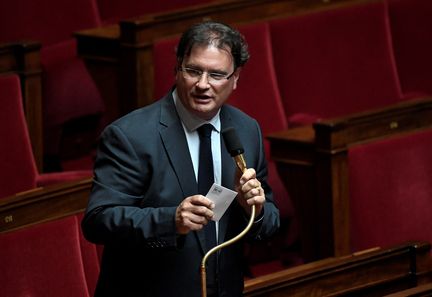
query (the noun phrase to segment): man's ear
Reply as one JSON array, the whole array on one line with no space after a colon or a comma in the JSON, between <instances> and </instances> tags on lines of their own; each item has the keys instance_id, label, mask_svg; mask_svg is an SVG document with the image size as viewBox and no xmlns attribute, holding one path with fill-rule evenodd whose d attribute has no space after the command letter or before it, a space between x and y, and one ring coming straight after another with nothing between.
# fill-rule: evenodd
<instances>
[{"instance_id":1,"label":"man's ear","mask_svg":"<svg viewBox=\"0 0 432 297\"><path fill-rule=\"evenodd\" d=\"M233 75L234 84L233 85L233 89L234 91L237 87L237 85L240 75L240 73L242 69L242 67L238 67L235 71Z\"/></svg>"}]
</instances>

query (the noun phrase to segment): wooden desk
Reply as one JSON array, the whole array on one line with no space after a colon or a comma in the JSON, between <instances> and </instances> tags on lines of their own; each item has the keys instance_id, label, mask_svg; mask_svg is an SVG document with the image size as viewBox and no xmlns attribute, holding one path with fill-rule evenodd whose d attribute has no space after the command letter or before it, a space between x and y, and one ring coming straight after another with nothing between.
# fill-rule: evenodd
<instances>
[{"instance_id":1,"label":"wooden desk","mask_svg":"<svg viewBox=\"0 0 432 297\"><path fill-rule=\"evenodd\" d=\"M432 270L430 252L431 247L429 243L421 242L416 242L385 249L375 249L356 254L340 257L325 259L249 280L245 281L244 297L250 297L254 296L277 297L288 296L293 297L302 296L307 297L320 296L381 296L432 282Z\"/></svg>"},{"instance_id":2,"label":"wooden desk","mask_svg":"<svg viewBox=\"0 0 432 297\"><path fill-rule=\"evenodd\" d=\"M419 99L405 102L386 108L335 119L326 120L307 126L274 133L268 136L271 146L271 157L276 163L278 171L293 201L296 212L300 222L300 234L304 259L310 261L332 256L341 256L351 253L349 226L350 228L347 154L349 147L359 144L419 130L432 128L432 99Z\"/></svg>"}]
</instances>

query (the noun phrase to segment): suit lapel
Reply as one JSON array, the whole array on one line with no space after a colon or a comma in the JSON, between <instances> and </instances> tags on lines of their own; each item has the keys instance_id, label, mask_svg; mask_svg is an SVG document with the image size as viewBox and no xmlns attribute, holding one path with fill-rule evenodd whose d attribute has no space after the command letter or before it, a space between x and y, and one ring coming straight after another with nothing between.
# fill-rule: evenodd
<instances>
[{"instance_id":1,"label":"suit lapel","mask_svg":"<svg viewBox=\"0 0 432 297\"><path fill-rule=\"evenodd\" d=\"M198 193L198 188L191 158L185 134L179 117L178 116L172 96L169 95L163 99L161 106L161 127L160 132L161 138L180 185L184 197L195 195ZM200 245L203 254L205 250L205 241L204 232L194 232Z\"/></svg>"}]
</instances>

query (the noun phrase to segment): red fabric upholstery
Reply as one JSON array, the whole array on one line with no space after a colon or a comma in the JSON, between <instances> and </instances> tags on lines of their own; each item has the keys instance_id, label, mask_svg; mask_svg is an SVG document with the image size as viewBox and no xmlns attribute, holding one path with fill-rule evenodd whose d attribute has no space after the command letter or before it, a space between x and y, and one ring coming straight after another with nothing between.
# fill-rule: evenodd
<instances>
[{"instance_id":1,"label":"red fabric upholstery","mask_svg":"<svg viewBox=\"0 0 432 297\"><path fill-rule=\"evenodd\" d=\"M200 4L207 2L216 1L214 0L167 0L163 1L129 0L97 0L97 2L101 17L104 23L114 23L122 19L148 14L157 13L170 10L177 9L193 5Z\"/></svg>"},{"instance_id":2,"label":"red fabric upholstery","mask_svg":"<svg viewBox=\"0 0 432 297\"><path fill-rule=\"evenodd\" d=\"M0 126L0 162L1 166L0 175L0 197L8 196L18 192L28 190L34 188L36 184L37 171L33 156L31 145L23 110L21 91L19 77L16 75L2 75L0 78L0 92L2 105L0 109L0 119L2 123Z\"/></svg>"},{"instance_id":3,"label":"red fabric upholstery","mask_svg":"<svg viewBox=\"0 0 432 297\"><path fill-rule=\"evenodd\" d=\"M287 128L287 124L274 70L269 29L267 23L259 23L250 25L239 27L240 32L244 35L247 40L251 57L241 73L238 83L238 87L231 96L229 103L239 108L256 119L260 124L264 136L272 132L282 130ZM287 192L280 179L273 161L269 161L269 182L275 193L275 198L278 204L281 214L284 218L291 217L293 214L292 206ZM265 141L266 156L270 156L270 149L268 141Z\"/></svg>"},{"instance_id":4,"label":"red fabric upholstery","mask_svg":"<svg viewBox=\"0 0 432 297\"><path fill-rule=\"evenodd\" d=\"M41 53L41 61L43 65L43 90L44 108L45 124L49 126L62 124L74 118L92 114L99 114L103 112L104 108L104 104L100 94L94 82L88 72L82 60L76 56L76 40L69 40L54 45L42 48Z\"/></svg>"},{"instance_id":5,"label":"red fabric upholstery","mask_svg":"<svg viewBox=\"0 0 432 297\"><path fill-rule=\"evenodd\" d=\"M394 48L396 60L402 87L404 93L421 92L432 94L432 59L431 55L432 49L432 36L431 32L432 24L432 1L428 0L387 0L389 5L389 11Z\"/></svg>"},{"instance_id":6,"label":"red fabric upholstery","mask_svg":"<svg viewBox=\"0 0 432 297\"><path fill-rule=\"evenodd\" d=\"M374 2L327 10L271 21L270 26L275 66L278 82L286 114L290 117L298 113L308 114L316 117L302 117L307 121L316 118L337 116L382 106L401 100L401 93L391 45L386 6L381 2Z\"/></svg>"},{"instance_id":7,"label":"red fabric upholstery","mask_svg":"<svg viewBox=\"0 0 432 297\"><path fill-rule=\"evenodd\" d=\"M77 220L74 215L60 220L54 221L7 233L0 233L0 242L1 246L0 261L2 268L0 272L0 284L2 296L21 296L44 297L84 297L89 296L85 278L81 255Z\"/></svg>"},{"instance_id":8,"label":"red fabric upholstery","mask_svg":"<svg viewBox=\"0 0 432 297\"><path fill-rule=\"evenodd\" d=\"M84 238L80 225L81 221L83 217L83 213L76 215L77 219L79 232L79 238L82 258L84 271L88 289L89 291L89 295L93 296L95 290L100 269L100 259L98 253L98 246L89 242Z\"/></svg>"},{"instance_id":9,"label":"red fabric upholstery","mask_svg":"<svg viewBox=\"0 0 432 297\"><path fill-rule=\"evenodd\" d=\"M179 40L179 36L175 38L171 38L159 40L154 43L153 51L154 71L154 90L155 98L158 99L165 95L170 88L175 84L176 51L176 47Z\"/></svg>"},{"instance_id":10,"label":"red fabric upholstery","mask_svg":"<svg viewBox=\"0 0 432 297\"><path fill-rule=\"evenodd\" d=\"M39 175L37 171L33 155L22 104L22 100L19 77L15 75L0 75L0 91L2 102L2 108L0 108L0 119L2 123L0 126L0 136L2 140L0 143L0 164L2 164L2 170L0 170L0 197L12 195L18 192L29 190L38 186L42 186L59 182L69 181L91 176L92 172L88 170L46 174Z\"/></svg>"},{"instance_id":11,"label":"red fabric upholstery","mask_svg":"<svg viewBox=\"0 0 432 297\"><path fill-rule=\"evenodd\" d=\"M0 42L7 42L19 40L26 40L30 39L42 42L43 46L53 44L65 40L71 39L73 32L83 29L95 27L100 25L100 20L95 0L65 0L61 1L51 0L42 0L38 1L28 0L15 0L13 1L0 1L0 32Z\"/></svg>"},{"instance_id":12,"label":"red fabric upholstery","mask_svg":"<svg viewBox=\"0 0 432 297\"><path fill-rule=\"evenodd\" d=\"M351 213L351 230L352 250L356 251L376 246L384 247L410 240L421 240L432 241L432 217L431 213L432 207L432 130L430 130L414 134L366 144L349 149L349 178Z\"/></svg>"}]
</instances>

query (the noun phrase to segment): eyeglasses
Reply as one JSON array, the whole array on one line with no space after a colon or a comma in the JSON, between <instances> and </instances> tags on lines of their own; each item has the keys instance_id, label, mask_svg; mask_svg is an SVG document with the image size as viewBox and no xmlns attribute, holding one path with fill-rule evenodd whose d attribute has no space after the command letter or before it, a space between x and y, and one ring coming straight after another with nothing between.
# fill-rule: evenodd
<instances>
[{"instance_id":1,"label":"eyeglasses","mask_svg":"<svg viewBox=\"0 0 432 297\"><path fill-rule=\"evenodd\" d=\"M214 72L209 72L194 68L186 67L179 67L178 70L182 72L184 78L189 80L192 81L198 82L201 78L204 73L208 74L207 75L207 79L208 83L216 85L220 85L224 83L232 77L235 72L235 70L230 74L226 74Z\"/></svg>"}]
</instances>

